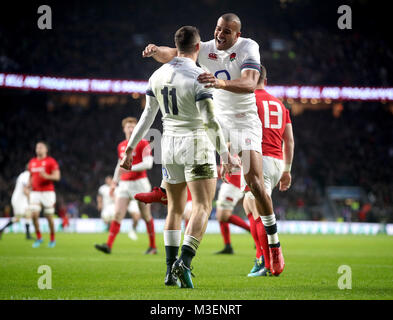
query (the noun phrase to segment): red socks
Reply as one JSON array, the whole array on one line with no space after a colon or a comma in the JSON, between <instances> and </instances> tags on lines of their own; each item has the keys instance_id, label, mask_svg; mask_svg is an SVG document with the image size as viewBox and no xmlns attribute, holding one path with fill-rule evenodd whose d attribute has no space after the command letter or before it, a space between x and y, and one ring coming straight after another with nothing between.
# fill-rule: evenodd
<instances>
[{"instance_id":1,"label":"red socks","mask_svg":"<svg viewBox=\"0 0 393 320\"><path fill-rule=\"evenodd\" d=\"M255 221L258 238L263 250L265 261L265 266L266 268L270 268L270 254L268 240L266 232L261 219L259 216Z\"/></svg>"},{"instance_id":2,"label":"red socks","mask_svg":"<svg viewBox=\"0 0 393 320\"><path fill-rule=\"evenodd\" d=\"M220 222L220 226L221 232L222 235L224 240L224 244L227 245L231 243L230 239L230 235L229 224L228 222Z\"/></svg>"},{"instance_id":3,"label":"red socks","mask_svg":"<svg viewBox=\"0 0 393 320\"><path fill-rule=\"evenodd\" d=\"M238 226L250 232L250 226L241 218L233 214L229 216L228 222Z\"/></svg>"},{"instance_id":4,"label":"red socks","mask_svg":"<svg viewBox=\"0 0 393 320\"><path fill-rule=\"evenodd\" d=\"M154 220L155 219L151 218L150 221L146 222L146 226L149 238L149 243L150 243L149 247L154 248L156 248L155 237Z\"/></svg>"},{"instance_id":5,"label":"red socks","mask_svg":"<svg viewBox=\"0 0 393 320\"><path fill-rule=\"evenodd\" d=\"M50 240L51 242L55 241L55 233L53 232L54 233L50 233Z\"/></svg>"},{"instance_id":6,"label":"red socks","mask_svg":"<svg viewBox=\"0 0 393 320\"><path fill-rule=\"evenodd\" d=\"M259 240L257 231L256 226L256 222L253 217L252 213L249 213L247 216L249 220L250 224L250 230L252 237L253 237L256 248L256 258L260 258L262 255L263 254L261 244Z\"/></svg>"},{"instance_id":7,"label":"red socks","mask_svg":"<svg viewBox=\"0 0 393 320\"><path fill-rule=\"evenodd\" d=\"M40 232L41 231L36 231L36 234L37 240L41 240L42 236Z\"/></svg>"},{"instance_id":8,"label":"red socks","mask_svg":"<svg viewBox=\"0 0 393 320\"><path fill-rule=\"evenodd\" d=\"M109 231L109 235L108 237L107 244L109 248L112 248L113 243L116 237L120 230L120 223L116 222L118 221L113 220L111 223Z\"/></svg>"}]
</instances>

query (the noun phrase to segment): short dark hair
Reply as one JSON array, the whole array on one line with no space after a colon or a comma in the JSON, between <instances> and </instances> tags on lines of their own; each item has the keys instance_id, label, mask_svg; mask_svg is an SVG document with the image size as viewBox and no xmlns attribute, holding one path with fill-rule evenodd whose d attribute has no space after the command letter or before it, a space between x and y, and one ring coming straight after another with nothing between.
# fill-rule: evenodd
<instances>
[{"instance_id":1,"label":"short dark hair","mask_svg":"<svg viewBox=\"0 0 393 320\"><path fill-rule=\"evenodd\" d=\"M175 43L177 48L179 52L186 53L190 53L194 52L195 48L195 46L200 40L199 30L196 27L192 26L184 26L182 27L176 31L175 36Z\"/></svg>"},{"instance_id":2,"label":"short dark hair","mask_svg":"<svg viewBox=\"0 0 393 320\"><path fill-rule=\"evenodd\" d=\"M260 75L258 80L258 84L260 84L264 82L267 77L267 71L265 67L261 64L260 67Z\"/></svg>"},{"instance_id":3,"label":"short dark hair","mask_svg":"<svg viewBox=\"0 0 393 320\"><path fill-rule=\"evenodd\" d=\"M241 27L241 21L239 17L236 14L232 13L225 13L227 14L223 14L220 18L227 22L235 22L238 26L238 30L240 33Z\"/></svg>"}]
</instances>

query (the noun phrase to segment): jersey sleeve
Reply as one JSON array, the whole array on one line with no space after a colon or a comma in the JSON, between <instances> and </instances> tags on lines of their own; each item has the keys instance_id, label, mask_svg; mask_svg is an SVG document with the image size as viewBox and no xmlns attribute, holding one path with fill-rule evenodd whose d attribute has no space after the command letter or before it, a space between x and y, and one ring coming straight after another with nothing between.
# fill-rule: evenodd
<instances>
[{"instance_id":1,"label":"jersey sleeve","mask_svg":"<svg viewBox=\"0 0 393 320\"><path fill-rule=\"evenodd\" d=\"M57 161L53 158L51 160L51 164L50 168L51 172L56 171L54 170L59 170L59 165Z\"/></svg>"},{"instance_id":2,"label":"jersey sleeve","mask_svg":"<svg viewBox=\"0 0 393 320\"><path fill-rule=\"evenodd\" d=\"M286 122L284 123L288 124L291 124L290 112L289 111L285 106L283 106L285 110L286 118Z\"/></svg>"},{"instance_id":3,"label":"jersey sleeve","mask_svg":"<svg viewBox=\"0 0 393 320\"><path fill-rule=\"evenodd\" d=\"M241 71L248 70L253 70L260 71L260 59L259 46L255 41L251 40L245 49L245 54L243 59L241 62L241 68L240 66Z\"/></svg>"},{"instance_id":4,"label":"jersey sleeve","mask_svg":"<svg viewBox=\"0 0 393 320\"><path fill-rule=\"evenodd\" d=\"M152 155L151 146L150 148L150 143L146 140L141 140L137 147L139 152L141 153L141 157L142 159L147 156L151 156Z\"/></svg>"},{"instance_id":5,"label":"jersey sleeve","mask_svg":"<svg viewBox=\"0 0 393 320\"><path fill-rule=\"evenodd\" d=\"M205 84L199 83L195 78L195 102L197 102L206 99L213 99L213 89L211 88L205 88Z\"/></svg>"}]
</instances>

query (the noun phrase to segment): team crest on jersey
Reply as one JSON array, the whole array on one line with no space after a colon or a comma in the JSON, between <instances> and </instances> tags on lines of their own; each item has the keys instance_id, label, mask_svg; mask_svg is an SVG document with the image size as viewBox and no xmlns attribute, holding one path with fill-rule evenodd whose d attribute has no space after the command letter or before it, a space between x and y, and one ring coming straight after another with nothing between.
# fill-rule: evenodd
<instances>
[{"instance_id":1,"label":"team crest on jersey","mask_svg":"<svg viewBox=\"0 0 393 320\"><path fill-rule=\"evenodd\" d=\"M236 53L235 52L230 55L230 60L231 62L235 60L236 58Z\"/></svg>"},{"instance_id":2,"label":"team crest on jersey","mask_svg":"<svg viewBox=\"0 0 393 320\"><path fill-rule=\"evenodd\" d=\"M209 53L208 58L212 60L217 60L217 54L215 53Z\"/></svg>"}]
</instances>

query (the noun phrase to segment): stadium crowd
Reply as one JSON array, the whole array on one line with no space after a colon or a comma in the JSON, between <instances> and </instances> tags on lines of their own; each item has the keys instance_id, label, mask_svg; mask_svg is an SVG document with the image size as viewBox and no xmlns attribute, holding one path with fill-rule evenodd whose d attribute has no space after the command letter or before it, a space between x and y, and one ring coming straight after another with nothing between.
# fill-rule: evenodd
<instances>
[{"instance_id":1,"label":"stadium crowd","mask_svg":"<svg viewBox=\"0 0 393 320\"><path fill-rule=\"evenodd\" d=\"M26 13L33 5L24 6L20 11L27 16L16 24L5 16L0 27L0 72L10 72L67 76L130 79L147 79L159 65L152 59L141 60L141 51L148 42L173 46L173 32L181 25L194 24L200 29L203 40L211 39L217 16L235 6L235 1L222 2L214 0L182 2L181 10L167 2L120 1L118 6L98 3L91 7L87 2L73 1L53 4L53 30L43 30L28 27L37 23L36 7L32 16ZM105 176L112 173L116 163L116 144L123 139L120 123L124 116L141 116L141 100L127 97L124 105L101 107L97 95L91 95L86 106L72 106L59 102L59 94L21 92L1 90L1 119L8 119L0 122L0 216L7 212L15 180L33 154L35 142L42 139L48 142L51 148L50 152L59 162L63 179L57 184L58 206L78 208L79 215L99 216L95 206L95 195ZM353 214L352 221L378 221L393 222L393 172L392 113L387 106L380 103L344 102L341 117L335 117L330 109L315 111L309 110L292 117L295 137L295 156L293 164L293 187L286 193L273 192L277 215L282 219L306 219L319 220L324 218L322 210L327 185L351 185L363 187L372 209L365 217ZM243 36L253 38L260 44L263 61L267 68L269 84L345 85L362 86L391 86L393 82L393 50L388 38L373 29L349 32L337 29L337 11L333 12L333 24L315 23L322 21L326 8L323 2L311 12L303 11L310 18L299 21L294 11L306 10L303 1L265 1L263 10L248 10L247 6L236 11L243 20ZM152 185L160 185L161 167L156 164L148 173ZM152 211L155 217L164 216L165 210L157 204ZM161 124L157 119L153 126L161 130ZM197 14L203 12L203 25Z\"/></svg>"}]
</instances>

